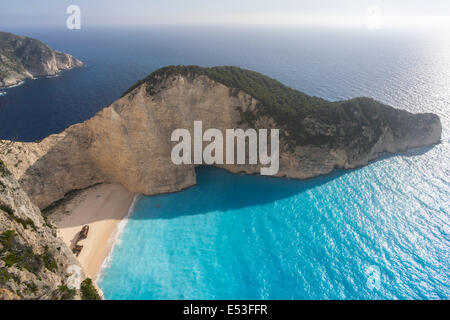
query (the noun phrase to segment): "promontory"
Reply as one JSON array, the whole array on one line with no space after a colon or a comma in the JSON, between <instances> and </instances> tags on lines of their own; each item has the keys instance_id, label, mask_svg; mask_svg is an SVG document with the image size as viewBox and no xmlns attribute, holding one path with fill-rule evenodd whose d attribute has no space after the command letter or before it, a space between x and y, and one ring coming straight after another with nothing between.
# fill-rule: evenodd
<instances>
[{"instance_id":1,"label":"promontory","mask_svg":"<svg viewBox=\"0 0 450 320\"><path fill-rule=\"evenodd\" d=\"M19 36L11 33L0 32L0 88L15 85L27 79L32 79L43 76L53 76L60 72L60 71L82 66L83 63L69 54L56 51L50 48L40 41L32 38Z\"/></svg>"},{"instance_id":2,"label":"promontory","mask_svg":"<svg viewBox=\"0 0 450 320\"><path fill-rule=\"evenodd\" d=\"M171 160L171 134L175 129L184 128L192 130L194 121L202 121L204 128L216 128L223 131L229 128L280 129L280 159L278 177L305 179L329 173L338 168L345 169L360 167L377 158L382 153L393 153L440 142L442 129L439 117L432 113L415 114L380 103L370 98L355 98L350 100L334 102L311 96L287 87L279 82L256 72L234 67L221 67L205 68L194 66L171 66L157 70L133 86L119 99L85 122L73 125L61 133L52 135L39 142L31 143L14 142L0 157L18 181L30 198L38 207L43 208L62 198L71 190L81 189L104 182L121 184L132 192L148 195L178 191L196 184L195 165L175 165ZM235 173L260 174L260 165L216 165Z\"/></svg>"}]
</instances>

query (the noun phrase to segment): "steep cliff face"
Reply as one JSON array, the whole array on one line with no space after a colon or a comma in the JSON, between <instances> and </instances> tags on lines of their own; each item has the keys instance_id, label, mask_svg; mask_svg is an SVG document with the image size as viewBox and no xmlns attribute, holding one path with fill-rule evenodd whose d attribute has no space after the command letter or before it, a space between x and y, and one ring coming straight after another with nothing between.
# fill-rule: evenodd
<instances>
[{"instance_id":1,"label":"steep cliff face","mask_svg":"<svg viewBox=\"0 0 450 320\"><path fill-rule=\"evenodd\" d=\"M102 182L120 183L134 193L152 194L178 191L196 183L194 165L174 165L171 160L171 151L175 143L170 140L174 129L185 128L192 132L194 120L202 120L204 129L215 128L220 130L242 128L280 128L280 169L277 176L303 179L329 173L337 168L352 168L364 165L383 152L395 152L439 142L442 130L439 118L432 114L413 114L386 106L366 97L337 103L330 103L318 98L309 97L294 90L285 88L273 79L265 78L262 82L253 72L248 80L257 83L251 88L244 90L213 74L185 69L171 69L157 72L133 87L121 98L86 122L72 126L60 134L50 136L39 143L16 143L1 157L12 171L34 203L43 208L63 197L69 190L80 189ZM268 88L279 86L285 97L274 95L274 101L287 101L293 96L299 99L298 113L294 107L294 112L287 107L280 108L262 93L253 89L262 83L269 84ZM233 172L260 173L260 165L219 165ZM246 71L230 69L232 74Z\"/></svg>"},{"instance_id":2,"label":"steep cliff face","mask_svg":"<svg viewBox=\"0 0 450 320\"><path fill-rule=\"evenodd\" d=\"M83 65L81 61L68 54L53 50L41 42L31 38L18 36L10 33L0 32L0 87L4 87L14 85L26 79L30 79L41 76L55 75L63 70L79 67Z\"/></svg>"},{"instance_id":3,"label":"steep cliff face","mask_svg":"<svg viewBox=\"0 0 450 320\"><path fill-rule=\"evenodd\" d=\"M69 275L65 272L70 265L79 265L73 255L62 241L56 237L56 233L52 226L44 220L38 208L31 202L29 198L6 167L0 161L0 299L71 299L79 297L79 293L71 290L64 285Z\"/></svg>"}]
</instances>

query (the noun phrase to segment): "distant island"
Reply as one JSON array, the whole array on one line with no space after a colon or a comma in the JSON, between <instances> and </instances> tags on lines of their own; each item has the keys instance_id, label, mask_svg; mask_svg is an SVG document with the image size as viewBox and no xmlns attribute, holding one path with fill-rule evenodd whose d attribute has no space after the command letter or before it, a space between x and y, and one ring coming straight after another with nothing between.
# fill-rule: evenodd
<instances>
[{"instance_id":1,"label":"distant island","mask_svg":"<svg viewBox=\"0 0 450 320\"><path fill-rule=\"evenodd\" d=\"M69 54L56 51L50 48L40 41L32 38L15 35L11 33L0 32L0 88L16 85L25 80L43 76L52 76L58 74L60 71L82 66L83 63Z\"/></svg>"}]
</instances>

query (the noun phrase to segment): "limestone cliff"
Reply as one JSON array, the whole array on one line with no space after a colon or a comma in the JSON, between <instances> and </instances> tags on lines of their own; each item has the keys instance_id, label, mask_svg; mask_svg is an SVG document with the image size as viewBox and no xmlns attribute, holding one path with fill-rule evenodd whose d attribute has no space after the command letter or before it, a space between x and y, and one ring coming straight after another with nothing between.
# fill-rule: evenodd
<instances>
[{"instance_id":1,"label":"limestone cliff","mask_svg":"<svg viewBox=\"0 0 450 320\"><path fill-rule=\"evenodd\" d=\"M12 175L0 160L0 300L5 299L73 299L79 297L79 293L75 290L71 290L65 285L68 275L66 271L70 265L79 265L73 255L62 241L56 237L56 231L43 217L39 209L33 204Z\"/></svg>"},{"instance_id":2,"label":"limestone cliff","mask_svg":"<svg viewBox=\"0 0 450 320\"><path fill-rule=\"evenodd\" d=\"M157 71L131 88L124 96L86 122L71 126L62 133L50 136L38 143L16 143L1 156L35 204L42 208L63 197L69 190L80 189L102 182L120 183L133 192L150 195L180 190L196 184L194 165L173 165L170 157L173 144L170 139L172 131L179 128L192 129L194 120L203 120L203 128L216 128L223 131L229 128L277 128L281 129L280 152L280 168L278 176L303 179L329 173L337 168L353 168L364 165L384 152L396 152L439 142L442 130L439 118L432 114L413 114L387 106L367 98L361 98L333 103L309 96L284 86L276 81L253 72L235 68L171 67ZM233 172L259 173L259 165L222 165Z\"/></svg>"},{"instance_id":3,"label":"limestone cliff","mask_svg":"<svg viewBox=\"0 0 450 320\"><path fill-rule=\"evenodd\" d=\"M38 40L27 37L18 36L10 33L0 32L0 88L14 85L24 80L42 76L55 75L61 71L84 65L81 61L68 54L56 51L50 48Z\"/></svg>"}]
</instances>

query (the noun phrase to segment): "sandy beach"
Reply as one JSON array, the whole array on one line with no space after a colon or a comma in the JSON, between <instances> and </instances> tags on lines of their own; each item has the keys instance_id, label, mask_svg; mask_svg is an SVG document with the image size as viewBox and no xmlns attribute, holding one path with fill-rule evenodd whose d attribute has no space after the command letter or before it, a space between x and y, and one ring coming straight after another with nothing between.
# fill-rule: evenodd
<instances>
[{"instance_id":1,"label":"sandy beach","mask_svg":"<svg viewBox=\"0 0 450 320\"><path fill-rule=\"evenodd\" d=\"M52 222L56 225L58 236L72 249L83 225L89 225L89 230L88 237L78 242L83 248L78 258L87 276L94 280L97 278L103 262L109 254L114 242L115 237L118 231L119 223L127 216L130 206L132 205L135 194L128 192L125 188L120 185L114 184L102 184L91 187L85 190L79 191L67 198L49 212L49 216Z\"/></svg>"}]
</instances>

